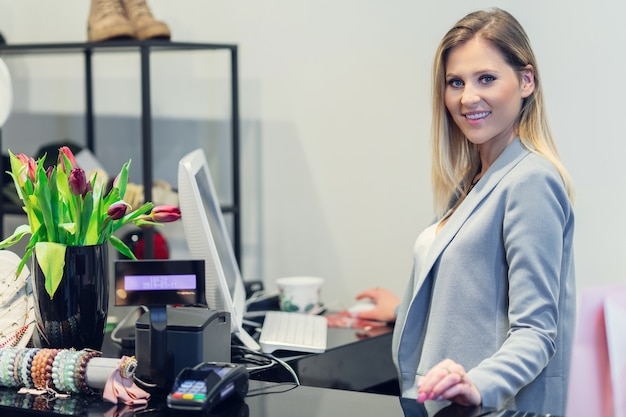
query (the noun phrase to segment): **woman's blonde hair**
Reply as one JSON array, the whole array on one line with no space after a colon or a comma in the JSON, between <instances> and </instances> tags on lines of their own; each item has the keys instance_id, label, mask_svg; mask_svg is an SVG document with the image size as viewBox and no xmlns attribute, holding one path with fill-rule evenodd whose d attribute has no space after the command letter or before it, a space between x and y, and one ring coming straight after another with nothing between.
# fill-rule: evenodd
<instances>
[{"instance_id":1,"label":"woman's blonde hair","mask_svg":"<svg viewBox=\"0 0 626 417\"><path fill-rule=\"evenodd\" d=\"M436 53L433 70L433 149L432 176L435 207L439 216L446 212L455 198L465 196L464 184L469 184L479 168L480 160L477 146L468 141L455 123L446 108L444 100L446 85L446 63L448 55L453 48L479 36L499 50L508 64L521 75L521 70L530 64L534 69L535 91L524 100L516 126L516 130L523 145L531 151L543 156L557 168L562 178L570 199L573 199L573 190L570 178L560 159L547 121L541 84L536 60L528 37L520 23L510 13L497 8L470 13L458 22L442 39Z\"/></svg>"}]
</instances>

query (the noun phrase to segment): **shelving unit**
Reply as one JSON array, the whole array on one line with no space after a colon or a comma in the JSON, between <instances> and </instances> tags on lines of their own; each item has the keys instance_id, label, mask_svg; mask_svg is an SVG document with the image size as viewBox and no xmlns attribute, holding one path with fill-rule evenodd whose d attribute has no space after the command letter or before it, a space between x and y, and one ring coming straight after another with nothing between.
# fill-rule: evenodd
<instances>
[{"instance_id":1,"label":"shelving unit","mask_svg":"<svg viewBox=\"0 0 626 417\"><path fill-rule=\"evenodd\" d=\"M151 93L150 76L151 70L150 57L152 53L173 51L224 50L230 51L231 108L232 204L221 207L225 213L231 213L233 217L233 245L236 258L240 261L241 251L240 188L239 161L239 128L238 73L237 45L229 44L175 42L155 39L142 41L130 40L109 41L94 43L19 44L0 45L0 54L3 58L32 54L83 54L85 71L85 127L86 147L97 155L97 146L94 129L93 86L94 85L92 59L94 53L140 53L141 111L141 147L142 179L144 186L146 202L152 200L152 187L148 185L153 183L153 164ZM5 213L22 213L13 206L2 203L0 207L0 236L4 234L3 219ZM152 258L154 251L152 233L147 233L146 258ZM0 162L0 173L7 170ZM0 189L5 178L0 174ZM0 150L2 147L2 134L0 130Z\"/></svg>"}]
</instances>

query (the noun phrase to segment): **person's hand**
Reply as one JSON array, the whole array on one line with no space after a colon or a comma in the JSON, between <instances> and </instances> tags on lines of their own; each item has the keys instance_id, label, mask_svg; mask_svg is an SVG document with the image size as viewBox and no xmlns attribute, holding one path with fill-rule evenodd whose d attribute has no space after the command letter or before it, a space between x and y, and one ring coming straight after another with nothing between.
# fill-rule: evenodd
<instances>
[{"instance_id":1,"label":"person's hand","mask_svg":"<svg viewBox=\"0 0 626 417\"><path fill-rule=\"evenodd\" d=\"M384 326L375 326L370 328L360 329L356 332L356 336L358 340L363 340L381 335L390 333L392 328L386 325Z\"/></svg>"},{"instance_id":2,"label":"person's hand","mask_svg":"<svg viewBox=\"0 0 626 417\"><path fill-rule=\"evenodd\" d=\"M427 400L448 400L461 405L468 406L476 406L481 405L482 400L480 392L468 377L463 366L450 359L445 359L427 372L425 376L421 377L418 381L418 394L417 401L421 403Z\"/></svg>"},{"instance_id":3,"label":"person's hand","mask_svg":"<svg viewBox=\"0 0 626 417\"><path fill-rule=\"evenodd\" d=\"M394 322L396 318L395 312L396 308L400 303L400 299L395 294L388 290L383 288L371 288L356 295L355 299L359 300L367 298L371 300L375 305L375 307L369 310L358 312L357 317L361 319L382 321L387 322Z\"/></svg>"}]
</instances>

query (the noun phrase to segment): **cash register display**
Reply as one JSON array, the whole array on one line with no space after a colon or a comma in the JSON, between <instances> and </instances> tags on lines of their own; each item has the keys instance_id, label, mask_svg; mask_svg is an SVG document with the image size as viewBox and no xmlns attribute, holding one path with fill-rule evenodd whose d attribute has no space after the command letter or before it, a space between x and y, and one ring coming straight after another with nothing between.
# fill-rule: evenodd
<instances>
[{"instance_id":1,"label":"cash register display","mask_svg":"<svg viewBox=\"0 0 626 417\"><path fill-rule=\"evenodd\" d=\"M170 305L174 304L193 305L206 305L204 285L204 261L198 260L120 260L115 262L115 302L117 306L158 305Z\"/></svg>"},{"instance_id":2,"label":"cash register display","mask_svg":"<svg viewBox=\"0 0 626 417\"><path fill-rule=\"evenodd\" d=\"M129 275L124 277L124 291L146 291L150 290L159 291L177 290L181 292L185 290L196 290L196 277L192 274L168 275L157 274L155 275Z\"/></svg>"}]
</instances>

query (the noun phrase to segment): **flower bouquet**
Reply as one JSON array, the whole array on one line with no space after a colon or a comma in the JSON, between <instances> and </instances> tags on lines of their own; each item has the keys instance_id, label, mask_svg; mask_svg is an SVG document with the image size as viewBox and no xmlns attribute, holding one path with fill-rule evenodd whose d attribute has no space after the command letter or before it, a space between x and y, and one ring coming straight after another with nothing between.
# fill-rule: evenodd
<instances>
[{"instance_id":1,"label":"flower bouquet","mask_svg":"<svg viewBox=\"0 0 626 417\"><path fill-rule=\"evenodd\" d=\"M147 202L137 208L133 208L124 201L129 172L130 162L125 163L109 190L105 181L98 178L97 174L88 180L85 171L77 166L74 156L68 147L60 147L56 165L44 168L45 155L37 161L22 154L15 155L9 151L11 170L7 173L12 177L29 223L17 227L13 234L0 243L0 249L12 246L28 234L32 235L17 270L18 275L35 250L38 264L45 276L45 289L52 300L63 276L63 261L67 246L88 246L111 242L112 246L128 258L137 259L129 247L113 233L126 224L131 223L138 226L155 226L165 222L171 222L180 218L180 210L174 206L154 206L153 202Z\"/></svg>"}]
</instances>

